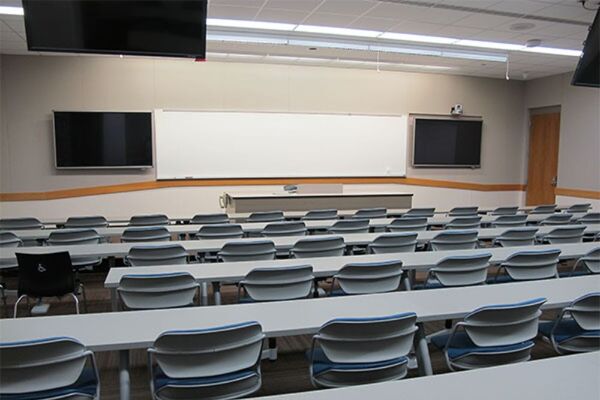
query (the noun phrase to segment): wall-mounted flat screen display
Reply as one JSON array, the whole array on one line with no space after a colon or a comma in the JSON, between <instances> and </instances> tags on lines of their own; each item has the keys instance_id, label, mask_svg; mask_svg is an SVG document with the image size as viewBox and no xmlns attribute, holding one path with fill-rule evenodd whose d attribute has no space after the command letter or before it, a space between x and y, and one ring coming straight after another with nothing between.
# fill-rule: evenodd
<instances>
[{"instance_id":1,"label":"wall-mounted flat screen display","mask_svg":"<svg viewBox=\"0 0 600 400\"><path fill-rule=\"evenodd\" d=\"M76 112L54 111L54 126L55 160L57 168L148 168L152 166L153 155L152 148L152 114L148 112Z\"/></svg>"},{"instance_id":2,"label":"wall-mounted flat screen display","mask_svg":"<svg viewBox=\"0 0 600 400\"><path fill-rule=\"evenodd\" d=\"M481 164L481 150L482 128L483 121L467 119L440 119L416 118L414 125L414 140L413 167L453 167L478 168Z\"/></svg>"},{"instance_id":3,"label":"wall-mounted flat screen display","mask_svg":"<svg viewBox=\"0 0 600 400\"><path fill-rule=\"evenodd\" d=\"M205 58L207 0L23 0L26 36L29 50L38 51L92 53L179 57Z\"/></svg>"}]
</instances>

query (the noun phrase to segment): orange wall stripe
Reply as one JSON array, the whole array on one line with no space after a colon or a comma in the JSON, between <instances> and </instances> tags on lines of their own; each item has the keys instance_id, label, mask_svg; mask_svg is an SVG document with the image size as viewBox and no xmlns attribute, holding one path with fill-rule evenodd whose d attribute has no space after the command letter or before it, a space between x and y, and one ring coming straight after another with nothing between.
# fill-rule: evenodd
<instances>
[{"instance_id":1,"label":"orange wall stripe","mask_svg":"<svg viewBox=\"0 0 600 400\"><path fill-rule=\"evenodd\" d=\"M367 184L397 184L479 191L525 191L525 184L487 184L436 180L417 178L367 177L359 178L279 178L257 179L207 179L150 181L91 187L55 190L56 191L40 192L0 193L0 201L18 201L49 200L127 192L177 187L228 186L275 185L298 184L309 183L313 184L318 183Z\"/></svg>"},{"instance_id":2,"label":"orange wall stripe","mask_svg":"<svg viewBox=\"0 0 600 400\"><path fill-rule=\"evenodd\" d=\"M600 191L596 191L579 189L559 188L555 188L555 194L557 195L574 197L592 199L600 200Z\"/></svg>"}]
</instances>

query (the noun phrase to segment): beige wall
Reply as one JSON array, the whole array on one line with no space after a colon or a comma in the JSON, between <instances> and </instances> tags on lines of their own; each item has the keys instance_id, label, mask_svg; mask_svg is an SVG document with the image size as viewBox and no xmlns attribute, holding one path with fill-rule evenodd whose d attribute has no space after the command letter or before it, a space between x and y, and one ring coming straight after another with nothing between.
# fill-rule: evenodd
<instances>
[{"instance_id":1,"label":"beige wall","mask_svg":"<svg viewBox=\"0 0 600 400\"><path fill-rule=\"evenodd\" d=\"M560 105L561 113L558 177L558 186L562 188L596 190L600 190L600 88L575 87L570 84L572 74L568 73L526 82L525 91L525 105L527 109L550 106Z\"/></svg>"},{"instance_id":2,"label":"beige wall","mask_svg":"<svg viewBox=\"0 0 600 400\"><path fill-rule=\"evenodd\" d=\"M521 183L523 178L523 154L516 150L525 146L523 102L524 84L520 82L446 75L391 72L352 69L235 63L196 63L185 60L141 59L121 59L113 57L53 56L18 56L2 55L1 60L1 137L0 192L48 191L53 189L92 186L154 179L154 171L57 171L53 166L51 115L52 109L75 110L149 110L158 108L212 110L256 110L306 112L349 112L371 114L448 113L451 105L461 102L469 115L483 115L484 131L482 150L482 168L477 170L449 169L407 169L408 176L485 183Z\"/></svg>"}]
</instances>

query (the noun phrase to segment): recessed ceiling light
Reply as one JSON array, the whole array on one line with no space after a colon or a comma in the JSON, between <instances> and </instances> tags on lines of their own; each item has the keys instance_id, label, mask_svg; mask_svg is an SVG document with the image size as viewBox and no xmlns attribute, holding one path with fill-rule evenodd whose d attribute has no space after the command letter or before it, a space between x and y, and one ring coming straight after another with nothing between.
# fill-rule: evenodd
<instances>
[{"instance_id":1,"label":"recessed ceiling light","mask_svg":"<svg viewBox=\"0 0 600 400\"><path fill-rule=\"evenodd\" d=\"M518 22L509 26L509 29L513 31L523 31L531 29L537 26L533 23L529 22Z\"/></svg>"},{"instance_id":2,"label":"recessed ceiling light","mask_svg":"<svg viewBox=\"0 0 600 400\"><path fill-rule=\"evenodd\" d=\"M0 14L9 15L24 15L24 11L22 7L1 6L0 6Z\"/></svg>"}]
</instances>

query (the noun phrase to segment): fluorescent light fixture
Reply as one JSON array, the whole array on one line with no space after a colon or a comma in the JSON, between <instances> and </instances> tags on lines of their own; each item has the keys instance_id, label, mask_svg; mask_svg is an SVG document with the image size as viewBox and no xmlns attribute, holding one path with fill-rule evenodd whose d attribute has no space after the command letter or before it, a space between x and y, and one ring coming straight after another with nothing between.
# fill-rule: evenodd
<instances>
[{"instance_id":1,"label":"fluorescent light fixture","mask_svg":"<svg viewBox=\"0 0 600 400\"><path fill-rule=\"evenodd\" d=\"M406 48L400 47L386 46L370 45L369 48L370 51L375 51L396 53L405 54L417 55L434 56L441 56L441 51L437 50L422 49L414 48Z\"/></svg>"},{"instance_id":2,"label":"fluorescent light fixture","mask_svg":"<svg viewBox=\"0 0 600 400\"><path fill-rule=\"evenodd\" d=\"M554 55L580 57L582 53L580 50L575 50L555 48L543 47L524 47L521 51L534 53Z\"/></svg>"},{"instance_id":3,"label":"fluorescent light fixture","mask_svg":"<svg viewBox=\"0 0 600 400\"><path fill-rule=\"evenodd\" d=\"M485 41L469 40L459 40L454 43L456 45L471 47L476 47L492 49L507 50L517 51L521 50L526 46L522 45L505 43Z\"/></svg>"},{"instance_id":4,"label":"fluorescent light fixture","mask_svg":"<svg viewBox=\"0 0 600 400\"><path fill-rule=\"evenodd\" d=\"M269 44L288 44L288 40L284 38L265 37L251 36L232 35L214 34L207 34L206 39L208 41L218 41L231 42L246 43Z\"/></svg>"},{"instance_id":5,"label":"fluorescent light fixture","mask_svg":"<svg viewBox=\"0 0 600 400\"><path fill-rule=\"evenodd\" d=\"M333 35L346 36L363 37L374 38L380 36L383 32L376 31L356 29L342 28L321 26L305 25L299 25L293 30L296 32L314 33L318 34Z\"/></svg>"},{"instance_id":6,"label":"fluorescent light fixture","mask_svg":"<svg viewBox=\"0 0 600 400\"><path fill-rule=\"evenodd\" d=\"M250 29L267 30L288 31L292 31L296 26L295 24L277 23L271 22L267 22L244 20L216 19L214 18L207 18L206 22L207 26L224 27L235 28Z\"/></svg>"},{"instance_id":7,"label":"fluorescent light fixture","mask_svg":"<svg viewBox=\"0 0 600 400\"><path fill-rule=\"evenodd\" d=\"M487 61L496 62L507 62L507 56L505 55L484 54L464 52L454 51L449 51L443 50L445 51L441 51L441 57L462 59L473 60Z\"/></svg>"},{"instance_id":8,"label":"fluorescent light fixture","mask_svg":"<svg viewBox=\"0 0 600 400\"><path fill-rule=\"evenodd\" d=\"M368 51L370 46L366 44L343 42L332 42L313 40L301 40L291 39L286 43L292 46L318 47L327 48L332 48L352 50L361 50Z\"/></svg>"},{"instance_id":9,"label":"fluorescent light fixture","mask_svg":"<svg viewBox=\"0 0 600 400\"><path fill-rule=\"evenodd\" d=\"M452 44L459 39L433 36L410 34L396 33L392 32L388 32L382 34L377 37L383 39L405 41L420 42L424 43L445 44Z\"/></svg>"},{"instance_id":10,"label":"fluorescent light fixture","mask_svg":"<svg viewBox=\"0 0 600 400\"><path fill-rule=\"evenodd\" d=\"M9 15L24 15L24 11L22 7L1 6L0 6L0 14Z\"/></svg>"}]
</instances>

